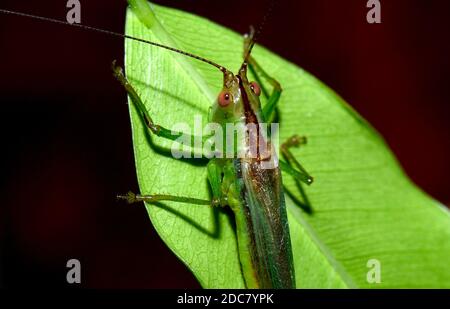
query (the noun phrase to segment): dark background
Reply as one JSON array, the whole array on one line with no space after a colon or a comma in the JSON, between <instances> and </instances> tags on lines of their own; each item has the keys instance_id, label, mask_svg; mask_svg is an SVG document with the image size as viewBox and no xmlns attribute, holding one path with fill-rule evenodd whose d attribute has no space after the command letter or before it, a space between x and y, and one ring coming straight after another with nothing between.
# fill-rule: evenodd
<instances>
[{"instance_id":1,"label":"dark background","mask_svg":"<svg viewBox=\"0 0 450 309\"><path fill-rule=\"evenodd\" d=\"M82 287L135 288L199 287L190 273L165 246L156 234L142 205L128 206L115 201L115 193L138 189L135 174L129 119L125 93L111 75L110 64L113 59L123 60L123 41L103 35L12 16L0 15L0 97L1 103L2 161L0 224L0 286L67 286L65 263L70 258L78 258L82 263ZM439 201L449 205L450 151L450 103L448 97L450 66L450 1L399 0L382 2L382 25L371 25L366 22L366 0L309 0L305 1L278 1L259 39L261 43L315 75L339 93L381 132L414 182ZM267 3L256 1L185 1L154 1L179 8L208 18L242 33L246 32L250 24L258 25L267 11ZM97 0L93 1L82 0L82 23L123 33L126 1ZM8 9L65 20L66 1L3 1L0 8Z\"/></svg>"}]
</instances>

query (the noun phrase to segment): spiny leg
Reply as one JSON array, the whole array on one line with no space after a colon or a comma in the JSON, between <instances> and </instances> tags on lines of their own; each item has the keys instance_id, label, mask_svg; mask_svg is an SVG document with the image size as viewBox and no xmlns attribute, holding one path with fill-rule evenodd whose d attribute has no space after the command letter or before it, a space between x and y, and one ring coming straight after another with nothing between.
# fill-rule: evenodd
<instances>
[{"instance_id":1,"label":"spiny leg","mask_svg":"<svg viewBox=\"0 0 450 309\"><path fill-rule=\"evenodd\" d=\"M271 117L280 98L282 91L280 83L266 72L250 54L247 58L250 70L254 75L256 80L260 86L263 94L268 100L262 109L262 113L265 120L268 121ZM244 55L253 41L254 32L254 28L252 26L250 29L250 33L244 37ZM273 88L272 92L269 96L268 92L261 81L260 76L266 80Z\"/></svg>"},{"instance_id":2,"label":"spiny leg","mask_svg":"<svg viewBox=\"0 0 450 309\"><path fill-rule=\"evenodd\" d=\"M146 195L136 194L130 191L126 194L117 196L118 199L127 201L130 204L140 202L156 203L160 201L172 201L182 203L194 204L199 205L222 206L226 206L226 197L222 197L221 190L222 178L221 180L222 171L221 167L212 160L207 165L208 178L213 194L213 198L210 200L201 199L189 197L162 194Z\"/></svg>"},{"instance_id":3,"label":"spiny leg","mask_svg":"<svg viewBox=\"0 0 450 309\"><path fill-rule=\"evenodd\" d=\"M146 195L136 194L132 192L128 192L127 194L117 196L118 199L127 201L129 204L141 202L145 202L150 203L168 210L175 214L180 218L184 220L200 231L214 238L218 238L220 231L220 227L218 214L217 210L213 212L214 228L212 231L199 224L196 222L192 221L190 217L185 215L182 213L169 208L170 209L165 208L161 205L157 205L161 201L170 201L194 205L200 205L212 207L220 206L220 201L217 199L208 200L189 197L162 194Z\"/></svg>"},{"instance_id":4,"label":"spiny leg","mask_svg":"<svg viewBox=\"0 0 450 309\"><path fill-rule=\"evenodd\" d=\"M287 163L281 160L280 161L280 165L281 169L287 172L292 175L297 179L309 185L313 183L313 177L309 175L309 174L304 168L292 154L289 148L294 147L298 147L307 143L307 139L303 136L293 135L285 142L281 146L281 152L287 161Z\"/></svg>"},{"instance_id":5,"label":"spiny leg","mask_svg":"<svg viewBox=\"0 0 450 309\"><path fill-rule=\"evenodd\" d=\"M220 205L220 200L214 198L211 200L207 200L189 197L170 195L162 194L146 195L136 194L130 191L126 194L116 196L120 200L124 200L130 204L135 203L141 202L156 203L162 201L172 201L182 203L201 205L205 205L216 206Z\"/></svg>"},{"instance_id":6,"label":"spiny leg","mask_svg":"<svg viewBox=\"0 0 450 309\"><path fill-rule=\"evenodd\" d=\"M136 194L130 191L126 194L117 196L118 199L127 201L130 204L140 202L156 203L160 201L172 201L182 203L201 205L220 206L225 206L226 198L221 197L220 189L221 185L221 174L222 172L219 166L212 160L208 164L207 168L208 172L208 179L212 189L213 194L213 198L210 200L201 199L189 197L163 194L146 195Z\"/></svg>"},{"instance_id":7,"label":"spiny leg","mask_svg":"<svg viewBox=\"0 0 450 309\"><path fill-rule=\"evenodd\" d=\"M180 137L184 136L183 140L189 140L191 141L190 145L195 145L195 141L201 140L203 146L207 139L212 136L207 135L200 137L198 137L181 132L172 131L154 123L139 95L137 93L131 84L125 76L121 67L116 65L116 61L113 61L112 66L113 73L117 80L120 82L127 92L132 101L142 116L146 126L151 132L157 136L177 142L181 141ZM203 153L203 148L201 156L206 156L211 155ZM192 154L196 151L192 150Z\"/></svg>"}]
</instances>

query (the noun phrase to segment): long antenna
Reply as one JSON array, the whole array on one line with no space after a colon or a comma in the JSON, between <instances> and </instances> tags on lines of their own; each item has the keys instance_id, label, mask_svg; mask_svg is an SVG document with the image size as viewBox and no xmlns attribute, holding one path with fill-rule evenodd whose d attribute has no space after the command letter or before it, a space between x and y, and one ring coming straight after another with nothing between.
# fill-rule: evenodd
<instances>
[{"instance_id":1,"label":"long antenna","mask_svg":"<svg viewBox=\"0 0 450 309\"><path fill-rule=\"evenodd\" d=\"M93 27L75 23L72 24L67 22L55 19L39 16L24 13L2 9L0 9L0 12L5 14L31 18L34 19L47 22L75 27L94 32L106 34L112 36L128 39L158 47L174 52L193 58L211 65L217 68L224 73L228 71L226 68L214 62L202 57L171 47L150 41L111 31Z\"/></svg>"},{"instance_id":2,"label":"long antenna","mask_svg":"<svg viewBox=\"0 0 450 309\"><path fill-rule=\"evenodd\" d=\"M250 44L247 49L244 56L244 64L247 62L253 48L261 32L267 21L272 14L274 8L275 2L274 0L270 0L269 6L264 16L262 21L255 32L253 27L251 27L250 33L251 37L251 41Z\"/></svg>"}]
</instances>

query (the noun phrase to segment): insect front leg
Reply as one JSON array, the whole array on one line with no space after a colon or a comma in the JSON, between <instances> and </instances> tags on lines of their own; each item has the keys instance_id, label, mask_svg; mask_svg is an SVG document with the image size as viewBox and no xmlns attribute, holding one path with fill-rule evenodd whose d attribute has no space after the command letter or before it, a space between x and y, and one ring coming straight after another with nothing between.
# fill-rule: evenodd
<instances>
[{"instance_id":1,"label":"insect front leg","mask_svg":"<svg viewBox=\"0 0 450 309\"><path fill-rule=\"evenodd\" d=\"M151 133L157 136L177 142L179 142L182 135L184 140L190 140L192 145L194 145L194 141L202 139L202 145L212 136L206 135L201 137L197 137L192 135L181 132L173 131L154 123L154 122L140 97L135 90L131 84L125 76L121 67L116 65L116 60L112 64L113 73L117 80L120 82L127 92L132 101L140 113L143 118L145 124ZM206 157L210 157L211 153L205 153L203 149L198 152L194 149L191 150L193 157L199 157L195 153L201 153L201 156Z\"/></svg>"},{"instance_id":2,"label":"insect front leg","mask_svg":"<svg viewBox=\"0 0 450 309\"><path fill-rule=\"evenodd\" d=\"M291 175L298 180L303 182L309 185L313 183L313 177L309 175L309 174L299 162L292 154L292 153L289 149L292 147L298 147L307 143L307 138L303 136L293 135L285 142L281 146L281 152L283 156L287 161L280 160L280 168Z\"/></svg>"},{"instance_id":3,"label":"insect front leg","mask_svg":"<svg viewBox=\"0 0 450 309\"><path fill-rule=\"evenodd\" d=\"M249 68L255 77L256 80L260 86L263 94L268 100L262 109L262 113L265 121L269 121L274 113L276 105L281 97L282 89L280 83L266 72L250 54L248 60ZM250 33L244 37L244 55L253 41L254 30L251 26ZM265 87L261 81L261 77L265 79L273 88L270 95Z\"/></svg>"}]
</instances>

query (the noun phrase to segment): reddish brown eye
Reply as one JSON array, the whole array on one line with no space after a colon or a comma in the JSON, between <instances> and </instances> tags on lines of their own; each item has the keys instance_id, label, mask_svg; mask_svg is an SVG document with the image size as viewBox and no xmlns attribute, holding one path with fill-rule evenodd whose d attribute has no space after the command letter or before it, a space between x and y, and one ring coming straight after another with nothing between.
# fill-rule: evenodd
<instances>
[{"instance_id":1,"label":"reddish brown eye","mask_svg":"<svg viewBox=\"0 0 450 309\"><path fill-rule=\"evenodd\" d=\"M231 103L232 99L231 95L230 93L226 91L222 91L219 95L218 100L219 105L223 107L225 107L227 106Z\"/></svg>"},{"instance_id":2,"label":"reddish brown eye","mask_svg":"<svg viewBox=\"0 0 450 309\"><path fill-rule=\"evenodd\" d=\"M254 81L250 83L250 87L253 92L258 96L261 94L261 89L258 83Z\"/></svg>"}]
</instances>

